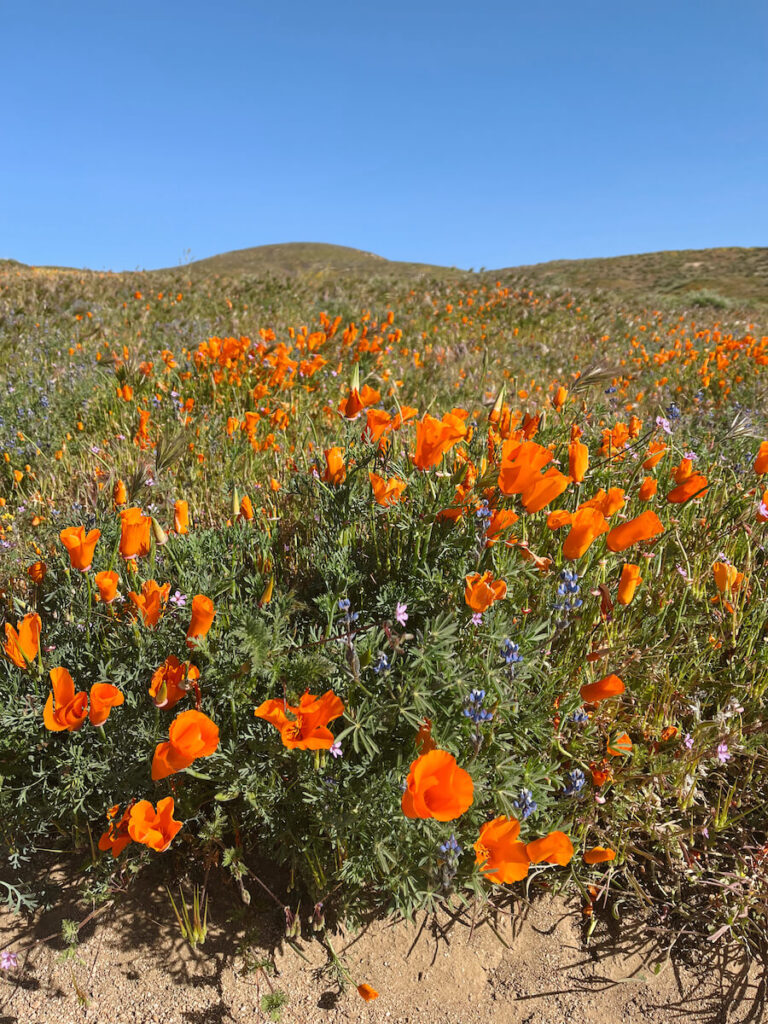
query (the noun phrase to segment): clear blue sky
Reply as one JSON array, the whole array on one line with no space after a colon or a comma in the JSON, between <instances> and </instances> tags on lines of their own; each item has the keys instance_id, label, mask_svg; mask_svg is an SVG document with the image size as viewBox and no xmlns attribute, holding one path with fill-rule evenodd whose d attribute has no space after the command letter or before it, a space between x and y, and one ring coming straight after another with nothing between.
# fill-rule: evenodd
<instances>
[{"instance_id":1,"label":"clear blue sky","mask_svg":"<svg viewBox=\"0 0 768 1024\"><path fill-rule=\"evenodd\" d=\"M286 241L324 241L364 248L387 257L478 268L661 249L768 244L768 4L763 0L399 0L186 0L100 0L0 0L0 255L28 262L119 269L167 266L237 248Z\"/></svg>"}]
</instances>

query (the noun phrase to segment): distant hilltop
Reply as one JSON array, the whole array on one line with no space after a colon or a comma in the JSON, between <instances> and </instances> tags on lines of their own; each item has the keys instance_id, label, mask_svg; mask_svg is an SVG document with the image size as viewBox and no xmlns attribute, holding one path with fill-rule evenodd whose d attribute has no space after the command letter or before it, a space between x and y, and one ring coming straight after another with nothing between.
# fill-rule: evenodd
<instances>
[{"instance_id":1,"label":"distant hilltop","mask_svg":"<svg viewBox=\"0 0 768 1024\"><path fill-rule=\"evenodd\" d=\"M475 275L503 280L524 281L539 287L568 287L581 290L603 290L630 295L683 295L694 293L712 301L768 303L768 248L722 248L668 251L603 258L560 260L525 266L472 270L413 262L391 261L373 253L349 247L322 243L293 242L240 249L192 262L179 267L146 272L157 275L180 272L194 278L215 275L225 277L329 277L334 276L462 279ZM74 268L31 268L12 259L0 260L0 271L27 270L66 271Z\"/></svg>"}]
</instances>

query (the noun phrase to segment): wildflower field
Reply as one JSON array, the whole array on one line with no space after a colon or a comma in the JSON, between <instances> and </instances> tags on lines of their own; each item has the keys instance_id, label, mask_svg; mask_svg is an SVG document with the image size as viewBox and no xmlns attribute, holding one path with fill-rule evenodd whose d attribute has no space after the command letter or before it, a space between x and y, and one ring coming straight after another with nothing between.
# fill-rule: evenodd
<instances>
[{"instance_id":1,"label":"wildflower field","mask_svg":"<svg viewBox=\"0 0 768 1024\"><path fill-rule=\"evenodd\" d=\"M38 895L25 879L40 851L79 851L84 895L98 903L157 858L197 884L219 869L244 899L264 890L285 910L289 936L329 916L356 922L372 911L407 915L455 900L501 901L543 888L579 892L589 930L600 907L620 916L637 907L677 934L758 942L768 906L768 762L763 700L768 683L768 338L764 306L664 297L663 301L553 285L541 290L521 275L227 277L175 271L120 275L40 270L9 265L0 268L0 586L4 632L0 672L0 895L16 908L33 907Z\"/></svg>"}]
</instances>

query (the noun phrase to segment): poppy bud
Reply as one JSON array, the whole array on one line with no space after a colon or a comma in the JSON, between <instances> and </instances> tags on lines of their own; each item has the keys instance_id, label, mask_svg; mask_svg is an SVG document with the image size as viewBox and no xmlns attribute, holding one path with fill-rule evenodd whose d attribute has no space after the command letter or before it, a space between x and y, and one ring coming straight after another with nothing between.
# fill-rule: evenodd
<instances>
[{"instance_id":1,"label":"poppy bud","mask_svg":"<svg viewBox=\"0 0 768 1024\"><path fill-rule=\"evenodd\" d=\"M274 576L271 576L266 587L262 594L258 603L260 608L267 605L271 600L273 594L274 584Z\"/></svg>"},{"instance_id":2,"label":"poppy bud","mask_svg":"<svg viewBox=\"0 0 768 1024\"><path fill-rule=\"evenodd\" d=\"M165 545L168 540L168 536L154 517L151 517L151 524L152 530L156 543L161 546Z\"/></svg>"},{"instance_id":3,"label":"poppy bud","mask_svg":"<svg viewBox=\"0 0 768 1024\"><path fill-rule=\"evenodd\" d=\"M300 937L300 920L297 914L296 915L287 905L284 909L286 925L285 935L289 939L296 939Z\"/></svg>"},{"instance_id":4,"label":"poppy bud","mask_svg":"<svg viewBox=\"0 0 768 1024\"><path fill-rule=\"evenodd\" d=\"M315 903L310 921L311 926L314 931L322 931L325 927L325 921L323 905L322 901Z\"/></svg>"},{"instance_id":5,"label":"poppy bud","mask_svg":"<svg viewBox=\"0 0 768 1024\"><path fill-rule=\"evenodd\" d=\"M239 516L240 512L240 500L239 493L237 487L235 487L233 492L232 507L232 514L235 519Z\"/></svg>"}]
</instances>

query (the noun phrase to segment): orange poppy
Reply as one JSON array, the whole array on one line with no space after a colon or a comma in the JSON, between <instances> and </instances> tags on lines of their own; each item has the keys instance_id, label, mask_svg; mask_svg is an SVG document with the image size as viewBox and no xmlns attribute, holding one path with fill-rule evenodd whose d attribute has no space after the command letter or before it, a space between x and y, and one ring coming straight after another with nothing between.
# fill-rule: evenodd
<instances>
[{"instance_id":1,"label":"orange poppy","mask_svg":"<svg viewBox=\"0 0 768 1024\"><path fill-rule=\"evenodd\" d=\"M476 862L485 876L490 881L502 884L518 881L527 876L530 863L525 844L519 841L520 824L518 820L504 816L500 816L482 826L478 839L474 846L476 854Z\"/></svg>"},{"instance_id":2,"label":"orange poppy","mask_svg":"<svg viewBox=\"0 0 768 1024\"><path fill-rule=\"evenodd\" d=\"M244 495L240 502L240 506L238 515L238 519L245 521L251 521L254 517L254 512L253 505L250 498L246 495Z\"/></svg>"},{"instance_id":3,"label":"orange poppy","mask_svg":"<svg viewBox=\"0 0 768 1024\"><path fill-rule=\"evenodd\" d=\"M102 533L97 529L91 530L87 535L83 526L66 528L60 532L60 540L68 551L72 568L84 572L91 568L95 546Z\"/></svg>"},{"instance_id":4,"label":"orange poppy","mask_svg":"<svg viewBox=\"0 0 768 1024\"><path fill-rule=\"evenodd\" d=\"M504 495L522 494L528 489L534 486L541 470L552 460L552 452L533 441L522 441L510 440L504 443L502 450L502 458L498 480L498 487Z\"/></svg>"},{"instance_id":5,"label":"orange poppy","mask_svg":"<svg viewBox=\"0 0 768 1024\"><path fill-rule=\"evenodd\" d=\"M434 818L440 821L451 821L461 816L472 805L474 788L472 779L468 772L458 766L454 757L448 752L436 749L419 756L411 765L401 803L403 812L407 818Z\"/></svg>"},{"instance_id":6,"label":"orange poppy","mask_svg":"<svg viewBox=\"0 0 768 1024\"><path fill-rule=\"evenodd\" d=\"M637 586L642 583L639 566L631 563L625 563L623 566L618 588L617 600L620 605L628 605L633 599Z\"/></svg>"},{"instance_id":7,"label":"orange poppy","mask_svg":"<svg viewBox=\"0 0 768 1024\"><path fill-rule=\"evenodd\" d=\"M198 757L207 757L214 753L219 744L219 728L205 713L192 709L180 713L171 724L169 730L169 740L158 744L154 753L151 770L151 778L156 781L189 767Z\"/></svg>"},{"instance_id":8,"label":"orange poppy","mask_svg":"<svg viewBox=\"0 0 768 1024\"><path fill-rule=\"evenodd\" d=\"M486 546L491 546L496 543L502 533L506 532L519 518L517 514L510 509L500 509L493 512L488 522L485 533L486 541ZM511 545L515 542L515 538L509 536L506 541L507 545Z\"/></svg>"},{"instance_id":9,"label":"orange poppy","mask_svg":"<svg viewBox=\"0 0 768 1024\"><path fill-rule=\"evenodd\" d=\"M561 411L568 397L568 392L566 388L561 385L557 389L552 399L553 406L557 412Z\"/></svg>"},{"instance_id":10,"label":"orange poppy","mask_svg":"<svg viewBox=\"0 0 768 1024\"><path fill-rule=\"evenodd\" d=\"M648 455L642 465L645 470L650 470L656 465L665 454L667 447L664 443L656 441L651 441L648 450Z\"/></svg>"},{"instance_id":11,"label":"orange poppy","mask_svg":"<svg viewBox=\"0 0 768 1024\"><path fill-rule=\"evenodd\" d=\"M90 692L90 705L89 718L92 726L101 726L107 719L112 708L124 704L124 695L115 685L107 683L99 683L92 685Z\"/></svg>"},{"instance_id":12,"label":"orange poppy","mask_svg":"<svg viewBox=\"0 0 768 1024\"><path fill-rule=\"evenodd\" d=\"M170 584L166 583L161 588L155 580L149 580L144 583L140 594L130 591L128 597L141 615L144 625L151 628L157 624L163 613L168 599Z\"/></svg>"},{"instance_id":13,"label":"orange poppy","mask_svg":"<svg viewBox=\"0 0 768 1024\"><path fill-rule=\"evenodd\" d=\"M625 685L621 679L615 674L610 674L595 682L583 685L580 689L580 694L583 700L590 703L596 703L609 698L620 695L625 692Z\"/></svg>"},{"instance_id":14,"label":"orange poppy","mask_svg":"<svg viewBox=\"0 0 768 1024\"><path fill-rule=\"evenodd\" d=\"M338 486L342 484L346 478L346 468L343 455L343 449L337 445L324 451L324 455L326 464L326 468L322 475L321 479L325 482Z\"/></svg>"},{"instance_id":15,"label":"orange poppy","mask_svg":"<svg viewBox=\"0 0 768 1024\"><path fill-rule=\"evenodd\" d=\"M415 741L416 748L419 754L423 754L436 749L436 744L432 736L432 721L426 717L420 724Z\"/></svg>"},{"instance_id":16,"label":"orange poppy","mask_svg":"<svg viewBox=\"0 0 768 1024\"><path fill-rule=\"evenodd\" d=\"M200 676L200 670L190 662L180 662L176 656L170 655L166 660L154 673L148 691L156 707L171 709L188 693L190 688L189 683L198 680Z\"/></svg>"},{"instance_id":17,"label":"orange poppy","mask_svg":"<svg viewBox=\"0 0 768 1024\"><path fill-rule=\"evenodd\" d=\"M693 461L689 458L683 457L677 467L672 467L671 474L676 483L680 484L684 482L692 475L693 469Z\"/></svg>"},{"instance_id":18,"label":"orange poppy","mask_svg":"<svg viewBox=\"0 0 768 1024\"><path fill-rule=\"evenodd\" d=\"M47 565L42 561L36 561L27 568L27 574L32 581L38 585L43 583L47 572Z\"/></svg>"},{"instance_id":19,"label":"orange poppy","mask_svg":"<svg viewBox=\"0 0 768 1024\"><path fill-rule=\"evenodd\" d=\"M121 556L127 560L131 560L149 553L151 546L151 518L143 514L140 508L133 507L121 510L121 535L119 549Z\"/></svg>"},{"instance_id":20,"label":"orange poppy","mask_svg":"<svg viewBox=\"0 0 768 1024\"><path fill-rule=\"evenodd\" d=\"M81 728L88 714L88 695L84 692L75 692L74 682L69 672L63 666L51 669L49 674L54 691L49 694L44 709L44 726L51 731L75 731Z\"/></svg>"},{"instance_id":21,"label":"orange poppy","mask_svg":"<svg viewBox=\"0 0 768 1024\"><path fill-rule=\"evenodd\" d=\"M668 493L667 497L667 501L671 503L680 504L684 503L695 497L699 497L706 493L708 489L708 480L703 474L691 474L678 486Z\"/></svg>"},{"instance_id":22,"label":"orange poppy","mask_svg":"<svg viewBox=\"0 0 768 1024\"><path fill-rule=\"evenodd\" d=\"M117 858L131 841L128 829L130 814L130 809L126 809L118 822L119 805L115 805L108 810L107 815L108 824L107 829L101 836L98 842L98 849L104 852L111 851L113 858Z\"/></svg>"},{"instance_id":23,"label":"orange poppy","mask_svg":"<svg viewBox=\"0 0 768 1024\"><path fill-rule=\"evenodd\" d=\"M414 466L420 470L426 470L436 465L453 445L466 436L467 429L461 417L453 413L446 414L439 420L426 413L417 425L416 432L416 447L414 459Z\"/></svg>"},{"instance_id":24,"label":"orange poppy","mask_svg":"<svg viewBox=\"0 0 768 1024\"><path fill-rule=\"evenodd\" d=\"M351 390L349 395L339 403L339 410L342 416L349 420L354 420L358 418L363 409L380 401L381 396L379 392L371 388L365 384L360 392L355 386Z\"/></svg>"},{"instance_id":25,"label":"orange poppy","mask_svg":"<svg viewBox=\"0 0 768 1024\"><path fill-rule=\"evenodd\" d=\"M655 512L651 510L646 510L636 517L610 529L606 539L606 545L611 552L620 552L641 541L648 540L664 532L664 527Z\"/></svg>"},{"instance_id":26,"label":"orange poppy","mask_svg":"<svg viewBox=\"0 0 768 1024\"><path fill-rule=\"evenodd\" d=\"M526 851L531 863L537 864L543 862L564 866L568 864L574 855L574 847L569 837L561 831L552 831L548 835L526 844Z\"/></svg>"},{"instance_id":27,"label":"orange poppy","mask_svg":"<svg viewBox=\"0 0 768 1024\"><path fill-rule=\"evenodd\" d=\"M167 850L175 836L182 827L183 823L173 819L174 800L171 796L157 801L157 812L148 800L138 801L131 809L128 828L130 838L159 852Z\"/></svg>"},{"instance_id":28,"label":"orange poppy","mask_svg":"<svg viewBox=\"0 0 768 1024\"><path fill-rule=\"evenodd\" d=\"M341 699L330 690L320 697L304 692L297 706L287 705L286 701L274 699L265 701L255 710L254 715L274 725L280 732L283 745L290 749L330 749L334 742L334 736L327 727L328 723L341 715L345 709Z\"/></svg>"},{"instance_id":29,"label":"orange poppy","mask_svg":"<svg viewBox=\"0 0 768 1024\"><path fill-rule=\"evenodd\" d=\"M397 503L407 486L405 481L397 477L393 477L387 480L370 471L369 477L376 502L381 506L388 506Z\"/></svg>"},{"instance_id":30,"label":"orange poppy","mask_svg":"<svg viewBox=\"0 0 768 1024\"><path fill-rule=\"evenodd\" d=\"M571 478L575 483L582 483L588 469L589 459L589 452L587 446L578 440L570 441L569 448L569 474Z\"/></svg>"},{"instance_id":31,"label":"orange poppy","mask_svg":"<svg viewBox=\"0 0 768 1024\"><path fill-rule=\"evenodd\" d=\"M41 619L39 615L30 612L19 622L16 629L9 623L5 624L6 641L4 645L4 651L11 661L20 668L25 669L33 662L39 652L39 642L41 627Z\"/></svg>"},{"instance_id":32,"label":"orange poppy","mask_svg":"<svg viewBox=\"0 0 768 1024\"><path fill-rule=\"evenodd\" d=\"M768 473L768 441L763 441L760 445L754 464L754 470L758 475L762 475Z\"/></svg>"},{"instance_id":33,"label":"orange poppy","mask_svg":"<svg viewBox=\"0 0 768 1024\"><path fill-rule=\"evenodd\" d=\"M177 500L174 504L174 530L179 535L184 535L188 534L189 518L189 508L187 500Z\"/></svg>"},{"instance_id":34,"label":"orange poppy","mask_svg":"<svg viewBox=\"0 0 768 1024\"><path fill-rule=\"evenodd\" d=\"M472 610L477 613L482 613L496 601L506 598L507 586L503 580L494 580L492 573L489 569L482 576L476 572L466 576L465 601Z\"/></svg>"},{"instance_id":35,"label":"orange poppy","mask_svg":"<svg viewBox=\"0 0 768 1024\"><path fill-rule=\"evenodd\" d=\"M740 586L744 578L744 574L728 563L716 562L713 566L713 572L717 588L721 594L737 590Z\"/></svg>"},{"instance_id":36,"label":"orange poppy","mask_svg":"<svg viewBox=\"0 0 768 1024\"><path fill-rule=\"evenodd\" d=\"M585 851L583 858L586 864L592 865L615 860L616 852L610 848L601 846L597 846Z\"/></svg>"},{"instance_id":37,"label":"orange poppy","mask_svg":"<svg viewBox=\"0 0 768 1024\"><path fill-rule=\"evenodd\" d=\"M632 752L633 746L631 739L626 732L619 732L612 735L607 744L607 753L612 756L627 756Z\"/></svg>"},{"instance_id":38,"label":"orange poppy","mask_svg":"<svg viewBox=\"0 0 768 1024\"><path fill-rule=\"evenodd\" d=\"M113 500L116 506L117 505L125 504L127 500L127 491L125 483L121 480L116 480L113 490Z\"/></svg>"},{"instance_id":39,"label":"orange poppy","mask_svg":"<svg viewBox=\"0 0 768 1024\"><path fill-rule=\"evenodd\" d=\"M379 992L366 983L361 983L357 988L358 993L364 1001L368 1002L374 1000L379 997Z\"/></svg>"},{"instance_id":40,"label":"orange poppy","mask_svg":"<svg viewBox=\"0 0 768 1024\"><path fill-rule=\"evenodd\" d=\"M209 631L216 613L211 599L204 595L196 594L192 601L192 611L190 624L187 631L186 638L187 647L195 647L194 640L204 638Z\"/></svg>"},{"instance_id":41,"label":"orange poppy","mask_svg":"<svg viewBox=\"0 0 768 1024\"><path fill-rule=\"evenodd\" d=\"M573 513L563 509L551 511L547 518L547 527L551 530L557 530L572 523L574 518Z\"/></svg>"},{"instance_id":42,"label":"orange poppy","mask_svg":"<svg viewBox=\"0 0 768 1024\"><path fill-rule=\"evenodd\" d=\"M117 573L113 571L103 571L96 574L94 578L99 594L99 598L105 603L109 604L114 601L117 595L117 589L119 581L119 577Z\"/></svg>"},{"instance_id":43,"label":"orange poppy","mask_svg":"<svg viewBox=\"0 0 768 1024\"><path fill-rule=\"evenodd\" d=\"M537 475L522 493L522 502L526 512L533 515L561 495L570 485L570 479L554 467L550 467L542 474Z\"/></svg>"},{"instance_id":44,"label":"orange poppy","mask_svg":"<svg viewBox=\"0 0 768 1024\"><path fill-rule=\"evenodd\" d=\"M658 483L656 479L650 476L644 478L638 492L638 498L642 501L647 501L656 495L658 487Z\"/></svg>"},{"instance_id":45,"label":"orange poppy","mask_svg":"<svg viewBox=\"0 0 768 1024\"><path fill-rule=\"evenodd\" d=\"M604 514L597 509L590 507L582 507L577 510L572 519L572 525L563 545L563 557L569 560L576 560L584 554L598 536L608 531L608 526Z\"/></svg>"}]
</instances>

